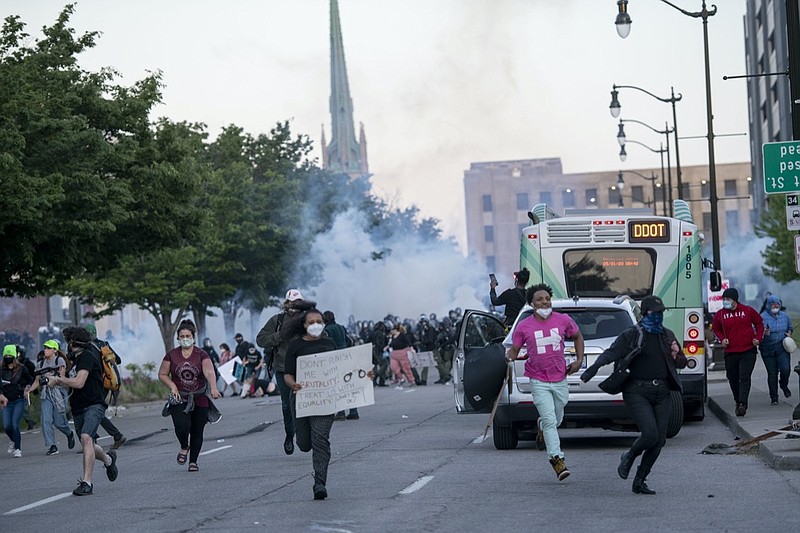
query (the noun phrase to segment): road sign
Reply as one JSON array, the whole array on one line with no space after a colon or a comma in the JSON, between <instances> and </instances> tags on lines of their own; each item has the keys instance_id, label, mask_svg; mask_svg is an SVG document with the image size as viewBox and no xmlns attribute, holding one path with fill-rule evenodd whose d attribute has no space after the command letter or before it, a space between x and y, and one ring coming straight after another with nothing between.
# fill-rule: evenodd
<instances>
[{"instance_id":1,"label":"road sign","mask_svg":"<svg viewBox=\"0 0 800 533\"><path fill-rule=\"evenodd\" d=\"M764 143L762 148L764 175L764 189L766 194L772 194L796 192L800 192L800 141Z\"/></svg>"},{"instance_id":2,"label":"road sign","mask_svg":"<svg viewBox=\"0 0 800 533\"><path fill-rule=\"evenodd\" d=\"M800 274L800 233L795 236L795 260L796 272Z\"/></svg>"},{"instance_id":3,"label":"road sign","mask_svg":"<svg viewBox=\"0 0 800 533\"><path fill-rule=\"evenodd\" d=\"M786 195L786 213L787 229L791 231L800 231L800 205L798 202L800 195L795 193Z\"/></svg>"}]
</instances>

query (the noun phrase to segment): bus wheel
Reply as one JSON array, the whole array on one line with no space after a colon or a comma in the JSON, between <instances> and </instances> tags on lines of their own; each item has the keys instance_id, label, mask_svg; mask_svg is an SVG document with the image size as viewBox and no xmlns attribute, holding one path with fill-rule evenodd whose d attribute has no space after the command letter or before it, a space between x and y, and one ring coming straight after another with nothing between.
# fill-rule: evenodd
<instances>
[{"instance_id":1,"label":"bus wheel","mask_svg":"<svg viewBox=\"0 0 800 533\"><path fill-rule=\"evenodd\" d=\"M679 391L670 391L670 401L671 411L666 434L667 438L671 438L678 434L682 426L684 416L684 412L682 396Z\"/></svg>"},{"instance_id":2,"label":"bus wheel","mask_svg":"<svg viewBox=\"0 0 800 533\"><path fill-rule=\"evenodd\" d=\"M515 449L518 444L518 435L516 430L512 427L503 427L493 424L493 441L496 449L501 450Z\"/></svg>"}]
</instances>

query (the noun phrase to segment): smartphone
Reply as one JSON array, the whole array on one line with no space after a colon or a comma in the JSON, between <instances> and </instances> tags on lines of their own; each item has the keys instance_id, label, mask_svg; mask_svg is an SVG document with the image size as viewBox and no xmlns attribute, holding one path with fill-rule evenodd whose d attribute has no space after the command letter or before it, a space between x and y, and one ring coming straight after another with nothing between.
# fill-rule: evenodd
<instances>
[{"instance_id":1,"label":"smartphone","mask_svg":"<svg viewBox=\"0 0 800 533\"><path fill-rule=\"evenodd\" d=\"M497 285L498 283L494 273L490 273L489 276L490 281L494 284Z\"/></svg>"}]
</instances>

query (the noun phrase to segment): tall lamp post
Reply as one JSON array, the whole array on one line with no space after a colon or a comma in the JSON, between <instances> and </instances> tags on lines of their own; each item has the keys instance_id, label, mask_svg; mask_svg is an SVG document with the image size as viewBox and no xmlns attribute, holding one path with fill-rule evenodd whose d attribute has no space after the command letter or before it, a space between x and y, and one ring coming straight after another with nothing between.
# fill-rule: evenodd
<instances>
[{"instance_id":1,"label":"tall lamp post","mask_svg":"<svg viewBox=\"0 0 800 533\"><path fill-rule=\"evenodd\" d=\"M720 285L721 279L719 272L721 268L717 196L714 145L713 120L709 55L708 32L707 25L709 17L714 16L717 12L717 5L711 5L712 9L708 10L706 6L706 0L702 0L702 9L698 12L690 12L681 8L667 0L659 0L689 17L702 19L703 29L705 78L707 117L707 135L709 166L710 202L712 233L713 266L714 272L711 278L712 288ZM629 34L632 21L627 12L627 0L618 0L618 7L619 11L615 22L619 36L625 38Z\"/></svg>"},{"instance_id":2,"label":"tall lamp post","mask_svg":"<svg viewBox=\"0 0 800 533\"><path fill-rule=\"evenodd\" d=\"M676 102L680 101L683 96L679 93L676 97L673 86L671 89L671 96L668 98L662 98L642 88L630 85L619 85L613 84L611 93L612 99L609 107L612 117L616 118L620 116L621 106L618 99L618 89L626 88L638 90L662 102L671 103L673 119L673 127L670 131L667 126L664 130L669 130L666 134L638 121L634 121L649 127L655 131L667 135L667 146L669 146L669 141L668 134L673 132L675 141L675 148L677 179L678 198L682 199L682 192L683 188L682 181L682 172L680 162L678 133L677 128ZM671 186L671 178L670 181L670 203L672 203Z\"/></svg>"},{"instance_id":3,"label":"tall lamp post","mask_svg":"<svg viewBox=\"0 0 800 533\"><path fill-rule=\"evenodd\" d=\"M650 182L652 187L652 202L654 214L657 214L656 189L656 183L657 177L653 174L649 177L635 171L629 170L624 171L620 170L618 176L617 187L621 190L623 189L625 184L623 178L624 173L634 174ZM622 205L621 192L620 194L620 203ZM664 216L666 216L666 212L664 212Z\"/></svg>"},{"instance_id":4,"label":"tall lamp post","mask_svg":"<svg viewBox=\"0 0 800 533\"><path fill-rule=\"evenodd\" d=\"M669 141L669 134L673 132L674 128L670 130L667 123L663 131L655 128L644 122L633 119L620 119L619 130L618 128L617 139L620 145L624 147L626 141L626 137L624 129L624 123L629 122L642 125L659 134L665 135L666 145L666 149L662 145L660 150L655 150L641 143L636 143L646 148L655 153L661 153L662 173L662 183L664 180L664 160L663 162L664 152L667 156L667 182L666 180L670 216L672 216L673 210L673 193ZM678 197L682 199L681 190L683 186L679 184L678 189ZM678 175L680 175L680 166L678 163L677 167Z\"/></svg>"}]
</instances>

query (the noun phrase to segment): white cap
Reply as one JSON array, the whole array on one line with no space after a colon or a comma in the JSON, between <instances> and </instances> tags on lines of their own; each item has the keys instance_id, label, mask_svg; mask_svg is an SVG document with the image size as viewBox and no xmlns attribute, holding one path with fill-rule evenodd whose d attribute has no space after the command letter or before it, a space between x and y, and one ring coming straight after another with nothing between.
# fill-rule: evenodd
<instances>
[{"instance_id":1,"label":"white cap","mask_svg":"<svg viewBox=\"0 0 800 533\"><path fill-rule=\"evenodd\" d=\"M303 299L303 297L299 290L295 289L291 289L286 293L285 300L286 301L293 301Z\"/></svg>"}]
</instances>

